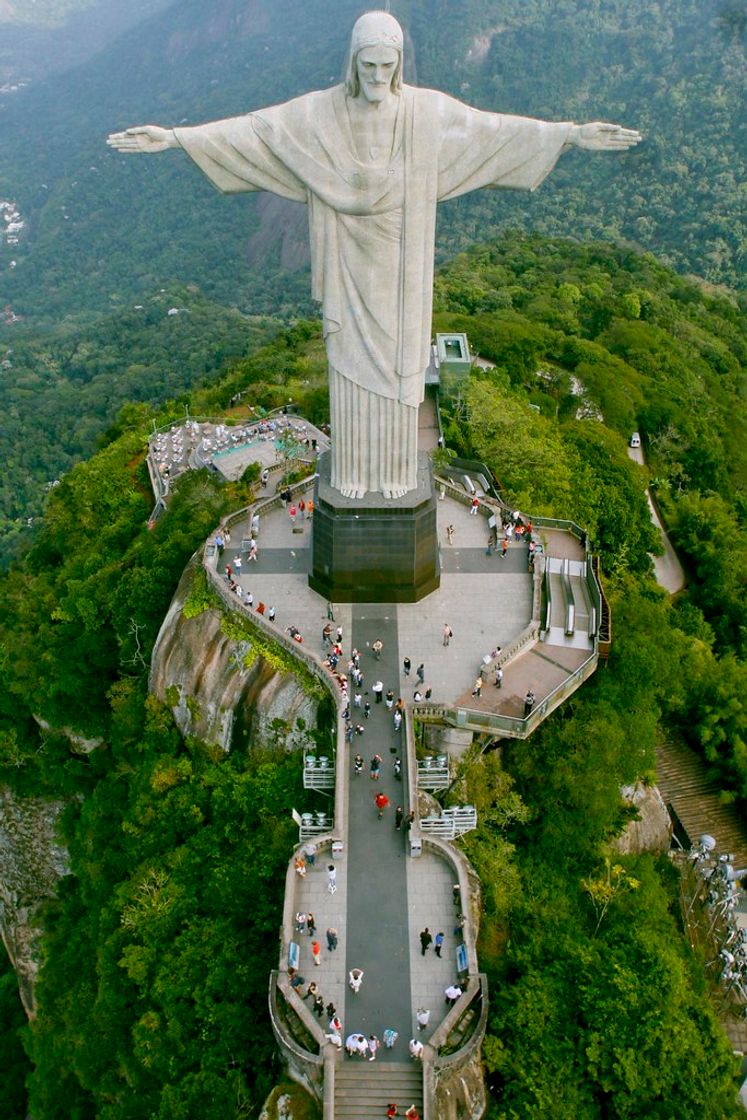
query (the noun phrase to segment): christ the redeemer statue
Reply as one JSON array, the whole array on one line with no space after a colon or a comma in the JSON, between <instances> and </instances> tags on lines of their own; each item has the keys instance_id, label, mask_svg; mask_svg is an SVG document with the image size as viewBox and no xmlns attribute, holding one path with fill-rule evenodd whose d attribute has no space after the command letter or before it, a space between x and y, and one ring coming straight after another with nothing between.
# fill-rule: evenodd
<instances>
[{"instance_id":1,"label":"christ the redeemer statue","mask_svg":"<svg viewBox=\"0 0 747 1120\"><path fill-rule=\"evenodd\" d=\"M417 487L417 420L430 353L436 203L484 186L533 190L546 178L565 148L623 151L640 140L638 132L610 124L553 123L474 109L438 91L407 86L402 82L403 32L391 14L374 11L362 15L353 26L345 83L238 117L192 127L169 129L147 125L112 134L107 142L121 152L156 152L182 147L222 193L265 190L309 205L313 297L322 303L324 337L329 365L332 439L331 485L345 496L361 498L370 490L395 499Z\"/></svg>"}]
</instances>

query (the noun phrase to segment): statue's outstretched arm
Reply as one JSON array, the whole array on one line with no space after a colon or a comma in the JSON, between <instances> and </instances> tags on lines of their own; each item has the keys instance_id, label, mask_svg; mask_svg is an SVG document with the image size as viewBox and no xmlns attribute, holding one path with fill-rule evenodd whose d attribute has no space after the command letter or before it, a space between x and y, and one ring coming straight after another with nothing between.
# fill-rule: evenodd
<instances>
[{"instance_id":1,"label":"statue's outstretched arm","mask_svg":"<svg viewBox=\"0 0 747 1120\"><path fill-rule=\"evenodd\" d=\"M573 125L567 140L568 145L590 150L625 150L638 144L643 137L637 130L625 128L619 125L602 122L591 122L581 125Z\"/></svg>"},{"instance_id":2,"label":"statue's outstretched arm","mask_svg":"<svg viewBox=\"0 0 747 1120\"><path fill-rule=\"evenodd\" d=\"M107 145L119 151L127 153L156 153L172 148L180 147L173 130L153 125L131 127L125 131L110 134L107 139Z\"/></svg>"}]
</instances>

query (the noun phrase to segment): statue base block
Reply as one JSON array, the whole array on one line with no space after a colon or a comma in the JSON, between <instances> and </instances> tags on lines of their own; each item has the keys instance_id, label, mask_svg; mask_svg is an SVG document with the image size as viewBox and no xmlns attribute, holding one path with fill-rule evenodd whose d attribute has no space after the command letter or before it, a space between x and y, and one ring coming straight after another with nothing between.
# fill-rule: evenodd
<instances>
[{"instance_id":1,"label":"statue base block","mask_svg":"<svg viewBox=\"0 0 747 1120\"><path fill-rule=\"evenodd\" d=\"M399 499L385 499L381 493L369 493L361 500L345 498L330 486L330 455L326 452L319 460L314 502L310 587L325 598L336 602L417 602L439 587L440 575L437 529L437 509L429 462L425 453L418 457L418 488Z\"/></svg>"}]
</instances>

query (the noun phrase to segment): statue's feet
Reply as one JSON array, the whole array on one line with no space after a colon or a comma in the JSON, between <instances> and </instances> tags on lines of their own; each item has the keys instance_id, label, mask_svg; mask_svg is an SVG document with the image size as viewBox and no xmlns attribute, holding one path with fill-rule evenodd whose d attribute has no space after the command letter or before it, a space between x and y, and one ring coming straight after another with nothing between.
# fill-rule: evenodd
<instances>
[{"instance_id":1,"label":"statue's feet","mask_svg":"<svg viewBox=\"0 0 747 1120\"><path fill-rule=\"evenodd\" d=\"M366 489L360 489L343 487L339 490L343 497L357 499L362 499L366 493Z\"/></svg>"},{"instance_id":2,"label":"statue's feet","mask_svg":"<svg viewBox=\"0 0 747 1120\"><path fill-rule=\"evenodd\" d=\"M407 490L403 488L397 488L395 489L383 489L383 495L385 499L398 499L404 496L407 492Z\"/></svg>"}]
</instances>

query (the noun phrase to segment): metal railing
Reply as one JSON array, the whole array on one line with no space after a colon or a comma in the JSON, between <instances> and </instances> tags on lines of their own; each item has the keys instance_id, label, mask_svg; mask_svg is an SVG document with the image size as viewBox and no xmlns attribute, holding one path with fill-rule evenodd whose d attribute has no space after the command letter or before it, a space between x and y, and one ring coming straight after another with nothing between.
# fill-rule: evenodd
<instances>
[{"instance_id":1,"label":"metal railing","mask_svg":"<svg viewBox=\"0 0 747 1120\"><path fill-rule=\"evenodd\" d=\"M537 705L527 717L514 717L498 713L460 707L449 707L445 705L413 704L413 716L427 722L437 719L461 729L492 733L509 738L526 739L563 700L577 689L595 670L599 655L595 646L583 664L570 674Z\"/></svg>"},{"instance_id":2,"label":"metal railing","mask_svg":"<svg viewBox=\"0 0 747 1120\"><path fill-rule=\"evenodd\" d=\"M429 835L437 835L443 839L450 840L477 828L477 812L473 806L457 806L443 809L440 815L433 814L420 819L420 827L422 832Z\"/></svg>"},{"instance_id":3,"label":"metal railing","mask_svg":"<svg viewBox=\"0 0 747 1120\"><path fill-rule=\"evenodd\" d=\"M561 571L561 577L565 603L565 618L564 631L567 636L573 636L575 629L575 599L571 584L569 570L569 562L567 558L563 560Z\"/></svg>"}]
</instances>

